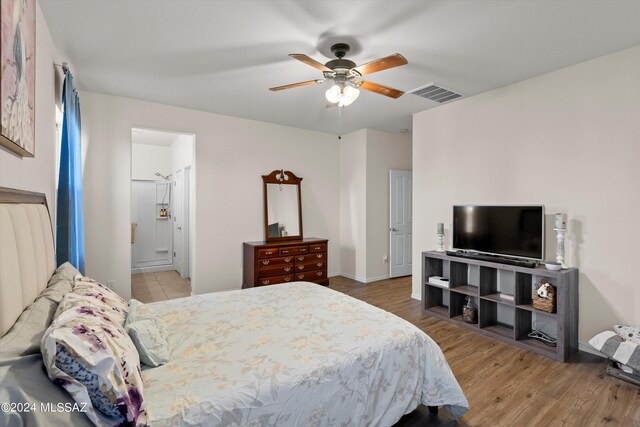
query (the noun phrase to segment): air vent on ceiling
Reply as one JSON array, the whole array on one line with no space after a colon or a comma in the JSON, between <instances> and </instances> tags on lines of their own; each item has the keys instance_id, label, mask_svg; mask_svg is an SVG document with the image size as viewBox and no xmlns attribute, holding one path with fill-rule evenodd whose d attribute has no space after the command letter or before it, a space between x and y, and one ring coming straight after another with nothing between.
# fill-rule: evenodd
<instances>
[{"instance_id":1,"label":"air vent on ceiling","mask_svg":"<svg viewBox=\"0 0 640 427\"><path fill-rule=\"evenodd\" d=\"M428 85L420 87L409 92L416 95L439 103L443 103L462 97L463 95L452 91L437 85L433 83L428 84Z\"/></svg>"}]
</instances>

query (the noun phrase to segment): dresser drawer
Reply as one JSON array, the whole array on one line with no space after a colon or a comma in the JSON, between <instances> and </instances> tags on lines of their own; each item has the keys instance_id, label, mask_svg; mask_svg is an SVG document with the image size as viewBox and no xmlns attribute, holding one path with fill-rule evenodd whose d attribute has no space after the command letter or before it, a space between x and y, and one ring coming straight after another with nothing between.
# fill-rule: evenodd
<instances>
[{"instance_id":1,"label":"dresser drawer","mask_svg":"<svg viewBox=\"0 0 640 427\"><path fill-rule=\"evenodd\" d=\"M286 264L282 265L273 266L268 268L261 268L258 273L258 277L260 278L272 276L283 275L290 274L294 272L294 268L293 264Z\"/></svg>"},{"instance_id":2,"label":"dresser drawer","mask_svg":"<svg viewBox=\"0 0 640 427\"><path fill-rule=\"evenodd\" d=\"M319 261L317 262L314 261L303 264L301 263L296 263L295 267L295 271L296 273L306 271L318 270L322 269L326 269L326 263L323 261Z\"/></svg>"},{"instance_id":3,"label":"dresser drawer","mask_svg":"<svg viewBox=\"0 0 640 427\"><path fill-rule=\"evenodd\" d=\"M294 246L282 248L280 248L279 253L280 256L291 255L304 254L308 253L308 246L304 245L306 246Z\"/></svg>"},{"instance_id":4,"label":"dresser drawer","mask_svg":"<svg viewBox=\"0 0 640 427\"><path fill-rule=\"evenodd\" d=\"M294 259L296 263L304 263L312 261L318 261L320 260L325 261L326 259L326 253L312 253L314 254L300 255L295 255Z\"/></svg>"},{"instance_id":5,"label":"dresser drawer","mask_svg":"<svg viewBox=\"0 0 640 427\"><path fill-rule=\"evenodd\" d=\"M291 274L287 275L273 276L272 277L262 278L258 279L257 286L263 286L276 284L281 283L290 282L294 281L293 277L295 277Z\"/></svg>"},{"instance_id":6,"label":"dresser drawer","mask_svg":"<svg viewBox=\"0 0 640 427\"><path fill-rule=\"evenodd\" d=\"M322 252L326 252L327 248L327 247L326 243L323 243L319 244L313 244L309 245L309 252L312 253Z\"/></svg>"},{"instance_id":7,"label":"dresser drawer","mask_svg":"<svg viewBox=\"0 0 640 427\"><path fill-rule=\"evenodd\" d=\"M265 258L276 257L279 255L278 250L278 248L271 248L267 249L260 249L256 252L258 252L258 258Z\"/></svg>"},{"instance_id":8,"label":"dresser drawer","mask_svg":"<svg viewBox=\"0 0 640 427\"><path fill-rule=\"evenodd\" d=\"M310 267L314 267L316 269L326 268L326 260L322 259L315 259L309 258L309 259L302 262L296 262L295 266L301 265L305 265L307 270L312 268Z\"/></svg>"},{"instance_id":9,"label":"dresser drawer","mask_svg":"<svg viewBox=\"0 0 640 427\"><path fill-rule=\"evenodd\" d=\"M294 277L295 281L313 281L327 278L326 277L326 270L318 270L315 271L296 272Z\"/></svg>"},{"instance_id":10,"label":"dresser drawer","mask_svg":"<svg viewBox=\"0 0 640 427\"><path fill-rule=\"evenodd\" d=\"M294 260L294 256L289 256L287 257L278 257L263 259L258 260L258 265L260 270L274 266L281 265L293 264Z\"/></svg>"}]
</instances>

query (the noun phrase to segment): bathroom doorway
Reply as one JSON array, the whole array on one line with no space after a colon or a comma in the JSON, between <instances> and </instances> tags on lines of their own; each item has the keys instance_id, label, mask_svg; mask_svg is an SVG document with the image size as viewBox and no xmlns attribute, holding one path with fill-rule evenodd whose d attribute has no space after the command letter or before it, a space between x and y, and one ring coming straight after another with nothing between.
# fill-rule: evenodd
<instances>
[{"instance_id":1,"label":"bathroom doorway","mask_svg":"<svg viewBox=\"0 0 640 427\"><path fill-rule=\"evenodd\" d=\"M131 215L131 269L132 297L145 303L177 298L191 295L191 280L192 238L193 234L192 223L189 219L194 211L194 198L193 183L195 135L175 132L141 128L132 128Z\"/></svg>"}]
</instances>

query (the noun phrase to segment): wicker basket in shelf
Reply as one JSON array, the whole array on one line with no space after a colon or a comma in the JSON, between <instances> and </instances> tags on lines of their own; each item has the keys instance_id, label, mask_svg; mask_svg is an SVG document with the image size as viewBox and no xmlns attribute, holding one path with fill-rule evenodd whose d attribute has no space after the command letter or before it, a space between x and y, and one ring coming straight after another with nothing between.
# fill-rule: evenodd
<instances>
[{"instance_id":1,"label":"wicker basket in shelf","mask_svg":"<svg viewBox=\"0 0 640 427\"><path fill-rule=\"evenodd\" d=\"M536 290L534 290L532 295L533 301L533 305L534 309L550 313L556 313L556 302L557 298L556 293L556 289L554 286L550 286L547 293L549 298L543 298L538 295ZM541 285L547 283L545 280L541 281Z\"/></svg>"}]
</instances>

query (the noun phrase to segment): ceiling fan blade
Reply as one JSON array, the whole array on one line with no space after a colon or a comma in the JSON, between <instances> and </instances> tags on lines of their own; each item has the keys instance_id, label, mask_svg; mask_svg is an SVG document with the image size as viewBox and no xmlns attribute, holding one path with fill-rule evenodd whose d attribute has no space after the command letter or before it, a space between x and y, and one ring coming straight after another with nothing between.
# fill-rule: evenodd
<instances>
[{"instance_id":1,"label":"ceiling fan blade","mask_svg":"<svg viewBox=\"0 0 640 427\"><path fill-rule=\"evenodd\" d=\"M362 75L366 75L407 64L408 62L405 57L398 53L372 61L368 63L358 66L353 69Z\"/></svg>"},{"instance_id":2,"label":"ceiling fan blade","mask_svg":"<svg viewBox=\"0 0 640 427\"><path fill-rule=\"evenodd\" d=\"M269 90L273 91L277 91L303 86L314 84L319 84L324 82L324 80L320 79L315 79L317 80L312 80L308 81L285 85L276 87L269 88Z\"/></svg>"},{"instance_id":3,"label":"ceiling fan blade","mask_svg":"<svg viewBox=\"0 0 640 427\"><path fill-rule=\"evenodd\" d=\"M333 102L326 101L325 107L328 108L326 109L338 107L338 103L337 102L335 103L331 103Z\"/></svg>"},{"instance_id":4,"label":"ceiling fan blade","mask_svg":"<svg viewBox=\"0 0 640 427\"><path fill-rule=\"evenodd\" d=\"M362 83L357 86L361 89L365 90L379 94L396 99L404 94L404 92L390 87L370 82L366 81L362 81Z\"/></svg>"},{"instance_id":5,"label":"ceiling fan blade","mask_svg":"<svg viewBox=\"0 0 640 427\"><path fill-rule=\"evenodd\" d=\"M313 67L322 72L331 72L334 70L332 70L321 63L308 56L304 54L289 54L289 56L302 62Z\"/></svg>"}]
</instances>

